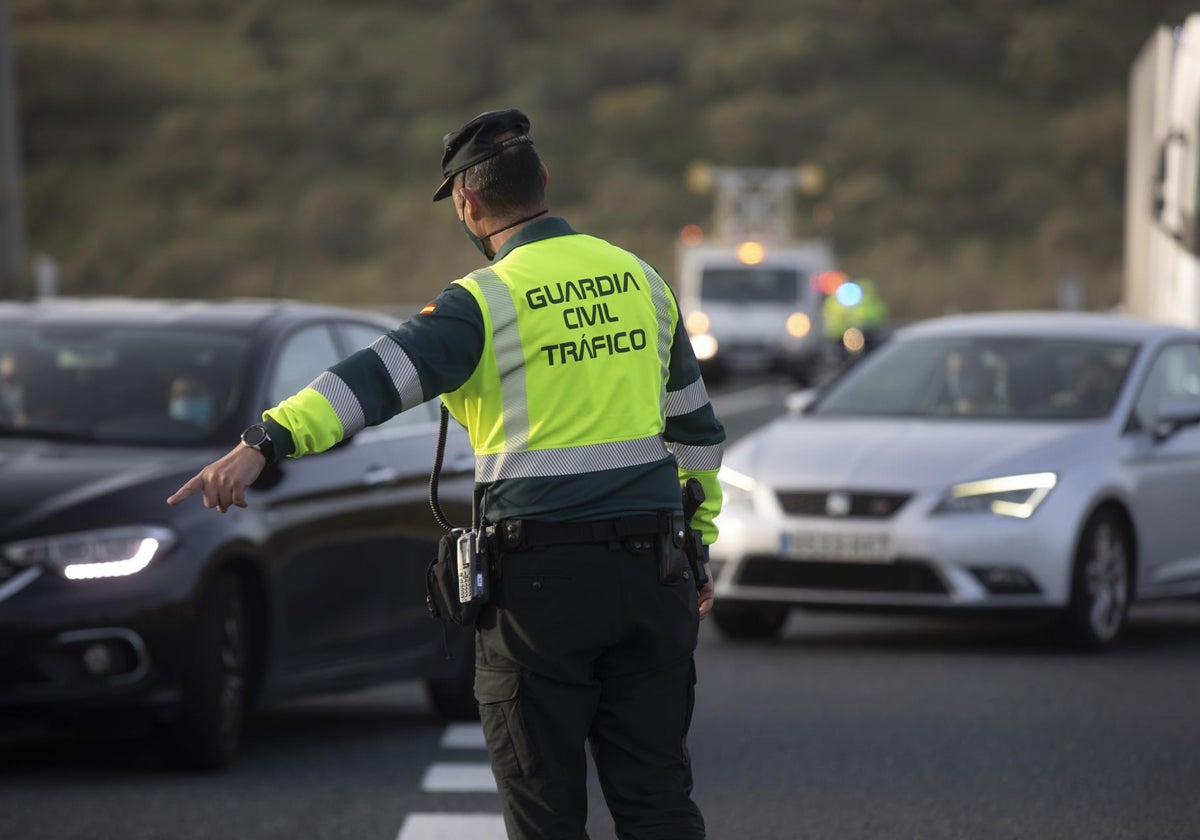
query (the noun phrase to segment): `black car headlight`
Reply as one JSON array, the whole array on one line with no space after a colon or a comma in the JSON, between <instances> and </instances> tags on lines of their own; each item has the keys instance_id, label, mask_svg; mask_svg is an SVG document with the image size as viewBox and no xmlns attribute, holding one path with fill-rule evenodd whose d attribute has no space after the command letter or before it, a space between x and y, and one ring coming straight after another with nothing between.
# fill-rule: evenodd
<instances>
[{"instance_id":1,"label":"black car headlight","mask_svg":"<svg viewBox=\"0 0 1200 840\"><path fill-rule=\"evenodd\" d=\"M39 566L54 571L68 579L77 580L128 576L140 572L177 542L176 534L169 529L157 526L125 526L64 534L12 543L0 547L0 552L11 563L21 566Z\"/></svg>"},{"instance_id":2,"label":"black car headlight","mask_svg":"<svg viewBox=\"0 0 1200 840\"><path fill-rule=\"evenodd\" d=\"M987 513L1024 519L1029 518L1058 482L1056 473L1041 473L1007 476L968 482L952 486L934 510L934 513Z\"/></svg>"}]
</instances>

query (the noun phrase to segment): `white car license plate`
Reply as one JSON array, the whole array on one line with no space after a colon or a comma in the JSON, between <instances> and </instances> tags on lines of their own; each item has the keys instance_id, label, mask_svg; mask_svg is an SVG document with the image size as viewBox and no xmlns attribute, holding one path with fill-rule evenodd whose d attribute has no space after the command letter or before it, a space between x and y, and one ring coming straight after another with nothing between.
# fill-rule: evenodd
<instances>
[{"instance_id":1,"label":"white car license plate","mask_svg":"<svg viewBox=\"0 0 1200 840\"><path fill-rule=\"evenodd\" d=\"M793 559L853 562L888 562L891 558L890 538L884 534L861 534L815 531L807 530L783 533L781 540L782 555Z\"/></svg>"}]
</instances>

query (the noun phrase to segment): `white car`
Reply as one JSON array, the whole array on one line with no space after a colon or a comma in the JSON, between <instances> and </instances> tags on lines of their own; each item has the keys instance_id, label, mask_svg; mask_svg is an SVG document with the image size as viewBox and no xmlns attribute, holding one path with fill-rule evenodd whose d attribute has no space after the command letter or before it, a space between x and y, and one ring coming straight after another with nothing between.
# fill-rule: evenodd
<instances>
[{"instance_id":1,"label":"white car","mask_svg":"<svg viewBox=\"0 0 1200 840\"><path fill-rule=\"evenodd\" d=\"M908 326L820 391L792 401L789 413L732 445L721 474L725 502L712 555L716 588L715 624L729 637L771 637L780 631L792 607L805 605L939 610L1054 609L1071 638L1088 646L1103 646L1118 638L1132 600L1200 594L1200 340L1200 331L1102 314L1034 312L951 316Z\"/></svg>"}]
</instances>

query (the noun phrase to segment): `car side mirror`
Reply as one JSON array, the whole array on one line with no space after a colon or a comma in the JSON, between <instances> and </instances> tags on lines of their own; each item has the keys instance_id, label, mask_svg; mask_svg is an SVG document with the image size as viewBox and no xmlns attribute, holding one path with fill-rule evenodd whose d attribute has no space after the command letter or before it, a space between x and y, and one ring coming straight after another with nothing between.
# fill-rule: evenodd
<instances>
[{"instance_id":1,"label":"car side mirror","mask_svg":"<svg viewBox=\"0 0 1200 840\"><path fill-rule=\"evenodd\" d=\"M798 415L804 413L805 409L814 401L817 392L816 389L809 388L790 393L785 399L785 405L789 413Z\"/></svg>"},{"instance_id":2,"label":"car side mirror","mask_svg":"<svg viewBox=\"0 0 1200 840\"><path fill-rule=\"evenodd\" d=\"M1184 397L1172 397L1163 400L1157 408L1152 429L1153 436L1156 441L1162 441L1172 436L1185 426L1200 423L1200 396L1188 396Z\"/></svg>"}]
</instances>

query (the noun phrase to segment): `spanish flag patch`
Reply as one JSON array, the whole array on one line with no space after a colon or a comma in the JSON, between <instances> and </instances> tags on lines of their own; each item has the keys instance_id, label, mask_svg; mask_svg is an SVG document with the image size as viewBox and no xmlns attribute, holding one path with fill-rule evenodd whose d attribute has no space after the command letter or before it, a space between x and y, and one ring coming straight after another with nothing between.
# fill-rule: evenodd
<instances>
[{"instance_id":1,"label":"spanish flag patch","mask_svg":"<svg viewBox=\"0 0 1200 840\"><path fill-rule=\"evenodd\" d=\"M430 303L420 310L419 314L424 315L430 314L434 312L437 307L435 303Z\"/></svg>"}]
</instances>

